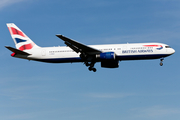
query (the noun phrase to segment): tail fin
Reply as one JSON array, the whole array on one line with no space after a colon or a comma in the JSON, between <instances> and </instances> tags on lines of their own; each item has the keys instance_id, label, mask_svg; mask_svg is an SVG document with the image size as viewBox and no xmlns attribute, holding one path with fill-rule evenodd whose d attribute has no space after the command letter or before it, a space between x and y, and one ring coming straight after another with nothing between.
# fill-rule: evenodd
<instances>
[{"instance_id":1,"label":"tail fin","mask_svg":"<svg viewBox=\"0 0 180 120\"><path fill-rule=\"evenodd\" d=\"M16 48L22 51L25 50L30 50L34 48L39 48L39 46L38 46L27 36L13 23L8 23L7 26L10 32L11 36L14 41Z\"/></svg>"}]
</instances>

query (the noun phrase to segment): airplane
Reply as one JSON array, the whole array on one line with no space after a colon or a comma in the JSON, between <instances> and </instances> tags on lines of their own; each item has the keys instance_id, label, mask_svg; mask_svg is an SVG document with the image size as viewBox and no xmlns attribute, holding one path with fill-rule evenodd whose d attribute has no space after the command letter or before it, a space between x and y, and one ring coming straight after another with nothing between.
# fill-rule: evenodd
<instances>
[{"instance_id":1,"label":"airplane","mask_svg":"<svg viewBox=\"0 0 180 120\"><path fill-rule=\"evenodd\" d=\"M89 71L91 71L96 72L96 68L94 66L96 62L100 62L101 63L101 67L108 68L118 68L119 66L119 61L130 60L139 60L156 59L160 59L160 67L161 65L162 67L164 58L171 55L175 53L175 50L168 45L161 43L138 43L116 44L94 45L86 45L82 43L76 41L59 34L57 35L56 36L64 41L65 46L53 47L40 47L37 45L23 32L13 23L6 23L12 38L15 44L16 48L15 48L8 46L4 46L8 49L13 52L11 55L13 57L43 62L52 63L67 63L82 62L88 67Z\"/></svg>"}]
</instances>

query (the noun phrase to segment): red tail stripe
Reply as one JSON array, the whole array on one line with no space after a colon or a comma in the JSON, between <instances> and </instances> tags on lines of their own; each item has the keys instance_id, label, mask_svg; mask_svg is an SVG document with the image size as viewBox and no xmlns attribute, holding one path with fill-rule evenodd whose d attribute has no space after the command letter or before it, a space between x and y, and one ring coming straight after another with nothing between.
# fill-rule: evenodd
<instances>
[{"instance_id":1,"label":"red tail stripe","mask_svg":"<svg viewBox=\"0 0 180 120\"><path fill-rule=\"evenodd\" d=\"M23 51L24 50L28 50L33 48L34 44L35 43L29 43L31 44L27 44L20 47L19 50Z\"/></svg>"},{"instance_id":2,"label":"red tail stripe","mask_svg":"<svg viewBox=\"0 0 180 120\"><path fill-rule=\"evenodd\" d=\"M9 27L9 29L11 32L11 34L15 35L19 35L23 37L26 37L23 32L20 31L12 27Z\"/></svg>"}]
</instances>

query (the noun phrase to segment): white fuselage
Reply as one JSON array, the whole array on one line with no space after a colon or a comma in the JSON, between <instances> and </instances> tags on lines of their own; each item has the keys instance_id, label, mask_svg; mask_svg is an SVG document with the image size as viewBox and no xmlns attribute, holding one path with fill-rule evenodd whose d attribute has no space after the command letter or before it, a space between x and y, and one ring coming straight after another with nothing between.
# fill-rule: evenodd
<instances>
[{"instance_id":1,"label":"white fuselage","mask_svg":"<svg viewBox=\"0 0 180 120\"><path fill-rule=\"evenodd\" d=\"M97 45L88 45L91 47L99 50L103 52L114 52L116 55L116 60L130 60L149 59L155 59L167 57L175 52L176 51L168 46L168 45L160 43L139 43L137 44L117 44ZM83 62L83 60L79 57L80 53L77 53L70 48L68 47L46 47L42 48L37 48L29 50L26 50L24 51L32 55L26 56L19 55L13 56L16 57L22 58L26 59L39 61L44 62L57 63L76 62Z\"/></svg>"}]
</instances>

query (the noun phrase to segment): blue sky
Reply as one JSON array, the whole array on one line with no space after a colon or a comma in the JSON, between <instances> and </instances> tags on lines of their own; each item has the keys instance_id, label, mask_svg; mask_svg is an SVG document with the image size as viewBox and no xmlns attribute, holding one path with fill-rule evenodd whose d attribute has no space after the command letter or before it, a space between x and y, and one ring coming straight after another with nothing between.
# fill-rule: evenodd
<instances>
[{"instance_id":1,"label":"blue sky","mask_svg":"<svg viewBox=\"0 0 180 120\"><path fill-rule=\"evenodd\" d=\"M0 59L1 63L0 72L0 118L4 120L85 120L113 120L161 120L180 119L180 82L179 65L180 27L180 0L111 0L56 0L52 1L46 0L0 0L0 28L1 34ZM116 69L109 69L101 68L99 62L94 66L98 69L96 73L90 72L87 69L82 63L64 64L50 64L24 60L10 57L11 52L4 47L7 45L14 47L14 44L5 23L15 23L15 24L38 45L43 47L52 46L64 46L64 42L55 36L57 34L62 34L85 44L105 44L151 42L158 42L168 44L176 50L175 54L165 59L163 68L159 66L159 60L131 61L124 61L120 62L120 67Z\"/></svg>"}]
</instances>

